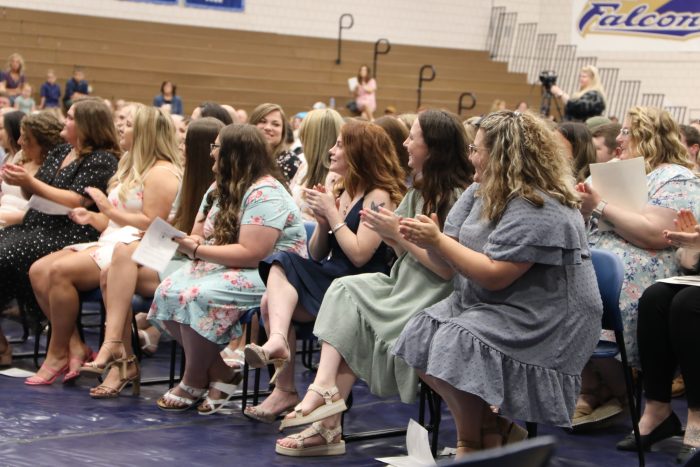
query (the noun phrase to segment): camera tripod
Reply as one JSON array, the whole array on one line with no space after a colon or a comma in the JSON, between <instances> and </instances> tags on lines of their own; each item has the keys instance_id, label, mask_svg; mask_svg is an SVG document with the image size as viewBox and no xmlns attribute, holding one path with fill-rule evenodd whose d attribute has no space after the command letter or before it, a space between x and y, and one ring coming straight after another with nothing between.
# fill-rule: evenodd
<instances>
[{"instance_id":1,"label":"camera tripod","mask_svg":"<svg viewBox=\"0 0 700 467\"><path fill-rule=\"evenodd\" d=\"M545 118L549 116L551 107L551 103L554 98L555 107L557 111L560 122L562 119L562 112L558 101L554 97L550 91L551 87L546 87L542 86L542 93L540 109L540 114Z\"/></svg>"}]
</instances>

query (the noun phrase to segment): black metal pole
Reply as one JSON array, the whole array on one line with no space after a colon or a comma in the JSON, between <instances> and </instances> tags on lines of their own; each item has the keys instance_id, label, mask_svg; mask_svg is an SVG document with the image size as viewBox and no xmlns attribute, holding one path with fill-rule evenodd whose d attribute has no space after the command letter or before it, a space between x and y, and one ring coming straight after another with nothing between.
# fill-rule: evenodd
<instances>
[{"instance_id":1,"label":"black metal pole","mask_svg":"<svg viewBox=\"0 0 700 467\"><path fill-rule=\"evenodd\" d=\"M341 64L341 55L342 33L342 29L349 29L353 27L354 23L354 17L349 13L344 13L339 17L338 38L337 49L338 47L336 63L337 65ZM344 18L350 18L350 24L346 26L343 25Z\"/></svg>"},{"instance_id":2,"label":"black metal pole","mask_svg":"<svg viewBox=\"0 0 700 467\"><path fill-rule=\"evenodd\" d=\"M459 97L457 110L457 114L460 116L463 110L468 110L473 109L476 105L476 97L473 93L469 92L463 92ZM471 103L468 105L464 105L463 102L464 98L468 96L471 100Z\"/></svg>"},{"instance_id":3,"label":"black metal pole","mask_svg":"<svg viewBox=\"0 0 700 467\"><path fill-rule=\"evenodd\" d=\"M372 71L373 69L373 75L376 79L377 75L377 56L380 54L388 54L391 49L391 45L388 39L378 39L375 43L374 47L373 66ZM381 45L385 45L385 49L380 51L379 47Z\"/></svg>"},{"instance_id":4,"label":"black metal pole","mask_svg":"<svg viewBox=\"0 0 700 467\"><path fill-rule=\"evenodd\" d=\"M422 86L424 81L430 81L434 80L436 75L436 71L433 65L428 65L426 64L421 67L419 72L419 76L417 93L418 95L417 100L417 104L416 109L420 109L422 97ZM430 70L432 74L429 78L424 76L424 70Z\"/></svg>"}]
</instances>

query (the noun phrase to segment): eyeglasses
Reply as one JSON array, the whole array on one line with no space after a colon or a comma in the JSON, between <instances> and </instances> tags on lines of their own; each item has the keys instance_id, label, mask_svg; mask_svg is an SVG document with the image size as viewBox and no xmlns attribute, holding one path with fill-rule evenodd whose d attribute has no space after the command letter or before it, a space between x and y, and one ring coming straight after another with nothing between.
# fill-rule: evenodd
<instances>
[{"instance_id":1,"label":"eyeglasses","mask_svg":"<svg viewBox=\"0 0 700 467\"><path fill-rule=\"evenodd\" d=\"M625 127L621 128L620 133L623 136L629 136L630 134L630 129L628 128L623 128Z\"/></svg>"},{"instance_id":2,"label":"eyeglasses","mask_svg":"<svg viewBox=\"0 0 700 467\"><path fill-rule=\"evenodd\" d=\"M216 149L218 149L222 146L219 144L215 143L211 143L210 146L210 152L212 152Z\"/></svg>"},{"instance_id":3,"label":"eyeglasses","mask_svg":"<svg viewBox=\"0 0 700 467\"><path fill-rule=\"evenodd\" d=\"M471 154L478 152L478 150L482 149L484 150L487 148L480 148L473 144L469 144L468 147L468 153Z\"/></svg>"}]
</instances>

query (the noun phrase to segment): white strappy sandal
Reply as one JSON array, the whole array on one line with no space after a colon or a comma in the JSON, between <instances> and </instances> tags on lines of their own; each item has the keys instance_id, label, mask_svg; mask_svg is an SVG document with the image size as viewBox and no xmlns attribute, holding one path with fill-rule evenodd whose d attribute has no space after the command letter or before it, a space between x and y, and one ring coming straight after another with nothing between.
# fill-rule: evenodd
<instances>
[{"instance_id":1,"label":"white strappy sandal","mask_svg":"<svg viewBox=\"0 0 700 467\"><path fill-rule=\"evenodd\" d=\"M295 440L298 447L292 448L283 446L277 443L275 449L278 454L289 456L301 457L341 455L345 453L345 441L341 439L337 442L332 441L343 432L340 426L330 429L326 428L319 422L315 422L308 428L299 433L291 435L288 438ZM317 435L321 436L326 444L306 447L304 444L305 440L313 437Z\"/></svg>"},{"instance_id":2,"label":"white strappy sandal","mask_svg":"<svg viewBox=\"0 0 700 467\"><path fill-rule=\"evenodd\" d=\"M183 412L188 410L195 406L202 398L207 391L207 388L193 388L181 382L178 385L179 388L188 394L191 398L176 395L172 393L173 389L168 390L162 397L157 400L157 406L162 410L170 412ZM167 403L174 403L178 405L170 405Z\"/></svg>"},{"instance_id":3,"label":"white strappy sandal","mask_svg":"<svg viewBox=\"0 0 700 467\"><path fill-rule=\"evenodd\" d=\"M203 403L197 407L197 410L200 415L212 415L224 409L231 408L229 403L239 388L238 386L242 379L242 375L237 372L233 379L230 383L225 383L218 381L212 382L209 387L211 389L216 389L222 393L227 397L219 399L211 399L207 393L207 395ZM202 407L205 403L208 407Z\"/></svg>"},{"instance_id":4,"label":"white strappy sandal","mask_svg":"<svg viewBox=\"0 0 700 467\"><path fill-rule=\"evenodd\" d=\"M324 404L316 408L304 416L301 407L301 403L296 406L294 410L295 416L291 418L284 418L281 423L280 428L280 432L286 428L298 426L318 421L345 411L347 408L344 400L341 398L335 401L331 399L340 392L336 386L326 389L320 387L312 383L307 390L312 391L321 396L324 400Z\"/></svg>"}]
</instances>

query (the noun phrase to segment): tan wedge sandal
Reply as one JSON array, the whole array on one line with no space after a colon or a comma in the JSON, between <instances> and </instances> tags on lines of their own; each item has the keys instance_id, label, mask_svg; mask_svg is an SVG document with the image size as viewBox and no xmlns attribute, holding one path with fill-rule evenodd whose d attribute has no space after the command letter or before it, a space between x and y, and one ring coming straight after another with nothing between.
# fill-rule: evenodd
<instances>
[{"instance_id":1,"label":"tan wedge sandal","mask_svg":"<svg viewBox=\"0 0 700 467\"><path fill-rule=\"evenodd\" d=\"M345 454L345 443L341 436L342 430L340 426L330 429L326 428L319 422L315 422L309 427L299 433L291 435L288 438L295 440L298 446L292 448L284 446L277 443L274 450L279 454L288 456L303 457L340 455ZM317 435L321 436L326 443L314 446L304 446L306 440ZM333 442L338 437L339 441Z\"/></svg>"}]
</instances>

